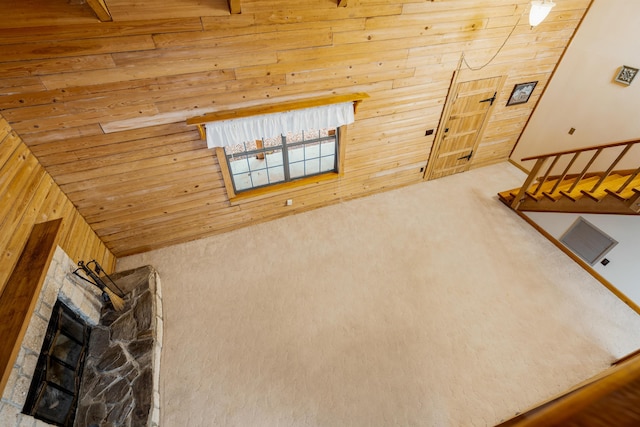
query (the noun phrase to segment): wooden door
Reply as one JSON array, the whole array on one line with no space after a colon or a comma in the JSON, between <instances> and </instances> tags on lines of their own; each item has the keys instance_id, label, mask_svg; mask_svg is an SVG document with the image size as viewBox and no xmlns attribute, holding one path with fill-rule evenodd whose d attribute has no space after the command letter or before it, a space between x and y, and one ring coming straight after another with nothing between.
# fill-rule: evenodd
<instances>
[{"instance_id":1,"label":"wooden door","mask_svg":"<svg viewBox=\"0 0 640 427\"><path fill-rule=\"evenodd\" d=\"M504 81L504 77L494 77L492 78L456 83L445 109L445 115L430 157L427 173L428 179L434 179L453 174L463 172L469 169L483 130L499 91Z\"/></svg>"}]
</instances>

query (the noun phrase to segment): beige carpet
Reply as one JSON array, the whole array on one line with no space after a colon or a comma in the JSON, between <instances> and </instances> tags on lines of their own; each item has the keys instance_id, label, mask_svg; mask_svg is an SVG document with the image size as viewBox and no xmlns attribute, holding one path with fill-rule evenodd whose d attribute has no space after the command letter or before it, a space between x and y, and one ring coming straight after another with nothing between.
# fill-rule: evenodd
<instances>
[{"instance_id":1,"label":"beige carpet","mask_svg":"<svg viewBox=\"0 0 640 427\"><path fill-rule=\"evenodd\" d=\"M513 166L505 163L352 201L190 243L119 260L120 270L151 263L159 272L163 283L165 321L162 373L162 427L198 426L490 426L605 369L610 362L640 347L640 318L511 211L496 200L496 192L519 185L525 176Z\"/></svg>"}]
</instances>

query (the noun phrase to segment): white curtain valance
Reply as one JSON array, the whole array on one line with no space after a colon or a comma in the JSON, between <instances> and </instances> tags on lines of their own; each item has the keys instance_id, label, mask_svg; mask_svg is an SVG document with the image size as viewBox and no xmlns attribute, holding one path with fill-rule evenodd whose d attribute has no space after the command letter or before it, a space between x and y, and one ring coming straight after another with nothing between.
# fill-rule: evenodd
<instances>
[{"instance_id":1,"label":"white curtain valance","mask_svg":"<svg viewBox=\"0 0 640 427\"><path fill-rule=\"evenodd\" d=\"M297 132L315 129L334 128L352 123L354 119L354 112L353 101L341 103L269 114L205 123L207 144L209 148L230 146L267 137L272 137L291 132Z\"/></svg>"}]
</instances>

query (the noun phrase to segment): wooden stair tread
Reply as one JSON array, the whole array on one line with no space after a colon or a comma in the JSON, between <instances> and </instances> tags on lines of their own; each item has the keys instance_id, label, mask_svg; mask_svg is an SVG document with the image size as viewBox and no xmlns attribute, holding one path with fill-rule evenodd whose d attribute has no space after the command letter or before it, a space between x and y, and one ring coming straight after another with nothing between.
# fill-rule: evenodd
<instances>
[{"instance_id":1,"label":"wooden stair tread","mask_svg":"<svg viewBox=\"0 0 640 427\"><path fill-rule=\"evenodd\" d=\"M516 197L519 190L519 188L514 188L514 189L503 191L498 193L499 198L505 202L510 202Z\"/></svg>"},{"instance_id":2,"label":"wooden stair tread","mask_svg":"<svg viewBox=\"0 0 640 427\"><path fill-rule=\"evenodd\" d=\"M640 193L640 174L620 193L616 193L617 189L618 188L614 188L605 190L608 194L613 196L621 200L628 200ZM619 185L621 185L625 182L623 182Z\"/></svg>"},{"instance_id":3,"label":"wooden stair tread","mask_svg":"<svg viewBox=\"0 0 640 427\"><path fill-rule=\"evenodd\" d=\"M532 185L530 189L525 194L529 197L535 200L540 200L544 197L544 193L552 189L555 184L558 180L554 178L553 180L549 180L544 183L540 191L538 191L539 182ZM538 194L533 194L536 193Z\"/></svg>"},{"instance_id":4,"label":"wooden stair tread","mask_svg":"<svg viewBox=\"0 0 640 427\"><path fill-rule=\"evenodd\" d=\"M582 180L570 194L568 191L561 191L562 195L574 201L576 201L586 195L593 194L589 191L600 179L600 177L593 177L592 182L587 182L588 180ZM616 179L620 178L620 176L615 174L607 177L601 185L598 190L598 191L604 187L606 188L606 183L611 182Z\"/></svg>"},{"instance_id":5,"label":"wooden stair tread","mask_svg":"<svg viewBox=\"0 0 640 427\"><path fill-rule=\"evenodd\" d=\"M609 194L606 190L609 189L616 190L627 180L629 176L624 176L613 174L604 180L600 187L596 191L592 192L583 188L582 192L583 194L597 201L601 200Z\"/></svg>"},{"instance_id":6,"label":"wooden stair tread","mask_svg":"<svg viewBox=\"0 0 640 427\"><path fill-rule=\"evenodd\" d=\"M558 187L554 193L545 192L543 195L551 200L556 201L563 197L567 197L571 198L573 197L567 196L567 190L569 190L574 182L574 178L563 180L567 183L562 183ZM572 192L572 195L578 193L581 197L582 193L579 191L583 188L587 188L596 184L600 178L598 176L594 176L581 180L581 181Z\"/></svg>"},{"instance_id":7,"label":"wooden stair tread","mask_svg":"<svg viewBox=\"0 0 640 427\"><path fill-rule=\"evenodd\" d=\"M619 195L615 193L629 178L634 171L626 171L612 172L603 181L595 192L590 191L598 182L601 178L601 174L593 174L587 178L582 179L570 194L568 190L573 186L576 176L566 178L560 182L553 194L549 193L558 181L558 177L549 178L544 183L538 193L534 195L540 182L531 183L528 191L524 192L524 197L520 202L517 209L526 211L571 212L629 214L640 214L640 174L633 179ZM508 206L512 206L521 189L521 187L503 191L498 193L499 200Z\"/></svg>"}]
</instances>

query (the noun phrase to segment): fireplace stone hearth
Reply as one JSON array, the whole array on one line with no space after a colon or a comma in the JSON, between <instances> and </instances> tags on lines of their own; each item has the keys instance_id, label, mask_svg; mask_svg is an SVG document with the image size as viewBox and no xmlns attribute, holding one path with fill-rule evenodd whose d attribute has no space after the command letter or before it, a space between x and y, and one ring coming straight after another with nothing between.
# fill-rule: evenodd
<instances>
[{"instance_id":1,"label":"fireplace stone hearth","mask_svg":"<svg viewBox=\"0 0 640 427\"><path fill-rule=\"evenodd\" d=\"M45 427L50 425L22 412L55 301L60 300L87 323L92 329L82 381L75 426L80 427L98 426L103 427L155 427L159 426L160 410L159 378L162 342L162 297L159 277L153 268L149 266L115 274L111 276L125 293L125 308L120 312L114 312L109 303L103 304L100 291L94 286L80 280L71 273L77 267L59 246L54 254L14 365L0 400L0 427Z\"/></svg>"},{"instance_id":2,"label":"fireplace stone hearth","mask_svg":"<svg viewBox=\"0 0 640 427\"><path fill-rule=\"evenodd\" d=\"M105 305L98 325L93 328L86 361L76 416L76 427L91 426L109 427L114 426L130 427L141 426L154 426L158 424L159 398L157 384L157 379L154 387L154 362L158 366L161 347L157 336L161 334L156 326L162 320L156 315L161 306L160 299L156 297L157 284L155 272L149 266L111 276L125 295L125 308L121 311L114 311L110 305Z\"/></svg>"}]
</instances>

